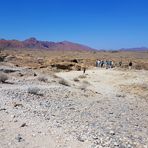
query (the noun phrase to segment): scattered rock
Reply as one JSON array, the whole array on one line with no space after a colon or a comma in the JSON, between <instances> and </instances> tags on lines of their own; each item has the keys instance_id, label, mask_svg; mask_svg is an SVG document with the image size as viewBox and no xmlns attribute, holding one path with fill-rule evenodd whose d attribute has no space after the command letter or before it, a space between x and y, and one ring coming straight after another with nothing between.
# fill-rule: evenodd
<instances>
[{"instance_id":1,"label":"scattered rock","mask_svg":"<svg viewBox=\"0 0 148 148\"><path fill-rule=\"evenodd\" d=\"M118 94L117 93L116 97L123 97L124 99L125 95L119 94Z\"/></svg>"},{"instance_id":2,"label":"scattered rock","mask_svg":"<svg viewBox=\"0 0 148 148\"><path fill-rule=\"evenodd\" d=\"M16 120L15 118L14 122L18 122L17 118Z\"/></svg>"},{"instance_id":3,"label":"scattered rock","mask_svg":"<svg viewBox=\"0 0 148 148\"><path fill-rule=\"evenodd\" d=\"M15 102L13 103L14 107L22 107L24 106L20 103L17 103Z\"/></svg>"},{"instance_id":4,"label":"scattered rock","mask_svg":"<svg viewBox=\"0 0 148 148\"><path fill-rule=\"evenodd\" d=\"M32 134L32 137L36 137L36 134Z\"/></svg>"},{"instance_id":5,"label":"scattered rock","mask_svg":"<svg viewBox=\"0 0 148 148\"><path fill-rule=\"evenodd\" d=\"M76 139L81 142L85 142L84 138L80 136Z\"/></svg>"},{"instance_id":6,"label":"scattered rock","mask_svg":"<svg viewBox=\"0 0 148 148\"><path fill-rule=\"evenodd\" d=\"M19 73L19 75L20 77L25 76L21 73Z\"/></svg>"},{"instance_id":7,"label":"scattered rock","mask_svg":"<svg viewBox=\"0 0 148 148\"><path fill-rule=\"evenodd\" d=\"M34 73L34 77L38 76L36 75L38 74Z\"/></svg>"},{"instance_id":8,"label":"scattered rock","mask_svg":"<svg viewBox=\"0 0 148 148\"><path fill-rule=\"evenodd\" d=\"M115 135L115 133L112 129L109 133L112 135Z\"/></svg>"},{"instance_id":9,"label":"scattered rock","mask_svg":"<svg viewBox=\"0 0 148 148\"><path fill-rule=\"evenodd\" d=\"M113 114L113 112L109 112L109 114Z\"/></svg>"},{"instance_id":10,"label":"scattered rock","mask_svg":"<svg viewBox=\"0 0 148 148\"><path fill-rule=\"evenodd\" d=\"M28 126L26 125L28 124L24 123L19 127L23 127Z\"/></svg>"},{"instance_id":11,"label":"scattered rock","mask_svg":"<svg viewBox=\"0 0 148 148\"><path fill-rule=\"evenodd\" d=\"M25 141L24 140L20 134L19 134L14 138L19 142Z\"/></svg>"},{"instance_id":12,"label":"scattered rock","mask_svg":"<svg viewBox=\"0 0 148 148\"><path fill-rule=\"evenodd\" d=\"M5 130L5 128L1 127L0 130L0 132L4 132Z\"/></svg>"},{"instance_id":13,"label":"scattered rock","mask_svg":"<svg viewBox=\"0 0 148 148\"><path fill-rule=\"evenodd\" d=\"M5 108L1 108L0 111L5 111L7 109Z\"/></svg>"},{"instance_id":14,"label":"scattered rock","mask_svg":"<svg viewBox=\"0 0 148 148\"><path fill-rule=\"evenodd\" d=\"M118 146L120 145L116 142L114 142L114 146Z\"/></svg>"},{"instance_id":15,"label":"scattered rock","mask_svg":"<svg viewBox=\"0 0 148 148\"><path fill-rule=\"evenodd\" d=\"M133 147L129 144L128 143L127 148L131 148Z\"/></svg>"},{"instance_id":16,"label":"scattered rock","mask_svg":"<svg viewBox=\"0 0 148 148\"><path fill-rule=\"evenodd\" d=\"M16 116L15 115L11 115L11 118L15 118Z\"/></svg>"}]
</instances>

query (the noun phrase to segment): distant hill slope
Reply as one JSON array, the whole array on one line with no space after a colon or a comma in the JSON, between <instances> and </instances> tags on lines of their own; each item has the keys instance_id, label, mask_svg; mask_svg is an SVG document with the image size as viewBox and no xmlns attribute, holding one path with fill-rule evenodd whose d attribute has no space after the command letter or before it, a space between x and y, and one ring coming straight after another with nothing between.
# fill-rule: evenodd
<instances>
[{"instance_id":1,"label":"distant hill slope","mask_svg":"<svg viewBox=\"0 0 148 148\"><path fill-rule=\"evenodd\" d=\"M37 49L54 50L96 50L87 46L76 43L68 42L69 41L58 42L44 41L40 41L35 38L30 38L23 41L15 40L9 40L1 39L0 42L0 48L4 49L13 48L26 48Z\"/></svg>"},{"instance_id":2,"label":"distant hill slope","mask_svg":"<svg viewBox=\"0 0 148 148\"><path fill-rule=\"evenodd\" d=\"M146 47L139 47L137 48L123 48L119 50L121 51L148 51L148 48Z\"/></svg>"}]
</instances>

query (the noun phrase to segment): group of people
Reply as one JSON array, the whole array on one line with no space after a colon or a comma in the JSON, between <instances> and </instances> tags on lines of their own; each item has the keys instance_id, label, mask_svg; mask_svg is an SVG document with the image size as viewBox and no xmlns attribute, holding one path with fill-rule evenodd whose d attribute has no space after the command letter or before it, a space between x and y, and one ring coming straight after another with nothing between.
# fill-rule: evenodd
<instances>
[{"instance_id":1,"label":"group of people","mask_svg":"<svg viewBox=\"0 0 148 148\"><path fill-rule=\"evenodd\" d=\"M117 67L117 63L114 64L113 61L109 60L101 60L97 59L96 62L96 67L101 67L101 68L105 67L106 69L115 67L116 65ZM129 69L132 69L133 64L132 61L129 61L128 65ZM122 62L121 60L118 65L120 66L118 67L121 67L123 63Z\"/></svg>"},{"instance_id":2,"label":"group of people","mask_svg":"<svg viewBox=\"0 0 148 148\"><path fill-rule=\"evenodd\" d=\"M106 69L116 67L117 65L116 66L117 63L114 64L113 61L109 60L101 60L97 59L96 62L96 67L104 68L105 66ZM132 69L133 64L131 60L128 64L129 69ZM121 60L118 64L119 67L122 67L122 63L123 64ZM83 72L85 75L86 69L86 67L83 68Z\"/></svg>"},{"instance_id":3,"label":"group of people","mask_svg":"<svg viewBox=\"0 0 148 148\"><path fill-rule=\"evenodd\" d=\"M113 61L109 60L104 60L106 61L102 60L96 60L96 67L102 67L100 68L106 67L108 69L109 68L113 68Z\"/></svg>"}]
</instances>

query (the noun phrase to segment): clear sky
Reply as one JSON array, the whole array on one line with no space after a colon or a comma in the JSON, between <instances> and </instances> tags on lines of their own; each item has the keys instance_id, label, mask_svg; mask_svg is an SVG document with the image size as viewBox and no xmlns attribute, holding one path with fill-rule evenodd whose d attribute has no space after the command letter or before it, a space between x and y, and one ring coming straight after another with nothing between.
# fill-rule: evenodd
<instances>
[{"instance_id":1,"label":"clear sky","mask_svg":"<svg viewBox=\"0 0 148 148\"><path fill-rule=\"evenodd\" d=\"M14 39L23 40L30 37L35 37L40 40L59 41L66 40L83 44L87 45L94 48L101 49L112 49L137 47L146 46L148 47L148 0L0 0L0 38L10 39Z\"/></svg>"}]
</instances>

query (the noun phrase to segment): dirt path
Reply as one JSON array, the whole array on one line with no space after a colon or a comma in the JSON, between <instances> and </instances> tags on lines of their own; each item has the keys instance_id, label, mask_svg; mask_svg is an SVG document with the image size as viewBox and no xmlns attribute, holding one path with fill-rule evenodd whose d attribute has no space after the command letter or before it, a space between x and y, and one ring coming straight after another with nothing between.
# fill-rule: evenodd
<instances>
[{"instance_id":1,"label":"dirt path","mask_svg":"<svg viewBox=\"0 0 148 148\"><path fill-rule=\"evenodd\" d=\"M135 70L129 71L124 71L108 69L109 70L103 69L96 69L92 70L87 70L86 74L83 76L86 76L86 78L84 78L80 79L79 77L83 75L81 71L76 71L60 73L57 74L58 76L63 78L73 83L75 77L81 80L82 81L87 81L90 83L89 88L90 89L98 91L100 93L105 96L118 95L116 94L121 93L121 88L120 86L124 85L126 86L127 84L127 87L131 85L146 85L148 82L148 76L147 78L148 72L146 71L133 71ZM77 83L74 84L77 85ZM124 91L123 89L122 91Z\"/></svg>"}]
</instances>

